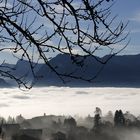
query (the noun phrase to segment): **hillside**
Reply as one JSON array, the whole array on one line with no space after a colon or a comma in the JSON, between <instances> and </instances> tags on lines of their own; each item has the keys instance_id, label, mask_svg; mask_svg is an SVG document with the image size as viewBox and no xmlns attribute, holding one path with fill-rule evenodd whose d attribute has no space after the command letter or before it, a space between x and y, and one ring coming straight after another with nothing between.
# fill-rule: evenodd
<instances>
[{"instance_id":1,"label":"hillside","mask_svg":"<svg viewBox=\"0 0 140 140\"><path fill-rule=\"evenodd\" d=\"M91 78L97 75L97 76L93 81L92 83L91 83L77 79L67 78L69 77L63 77L64 81L65 79L65 84L47 65L43 64L38 64L35 68L34 70L36 75L41 78L35 79L32 74L29 62L25 60L19 60L16 65L11 65L5 64L7 68L8 66L14 68L10 73L19 78L21 77L25 77L24 80L27 81L35 82L35 86L61 86L82 87L92 87L96 86L101 87L140 87L140 55L132 55L116 56L111 59L106 65L103 65L98 62L92 57L87 57L85 60L84 57L77 57L77 62L78 62L84 59L83 64L82 66L79 66L72 61L70 56L68 55L60 54L55 57L48 62L59 72L63 74L68 74L72 72L73 72L72 75L75 76L81 77L87 79ZM6 85L6 82L9 82L10 85L12 81L8 81L4 82L4 80L0 84L3 86ZM102 59L105 59L109 56L106 56ZM102 72L98 73L101 69L102 68Z\"/></svg>"},{"instance_id":2,"label":"hillside","mask_svg":"<svg viewBox=\"0 0 140 140\"><path fill-rule=\"evenodd\" d=\"M115 86L135 87L139 87L140 85L140 55L127 55L123 56L116 56L111 59L104 67L100 74L94 79L93 83L89 83L84 81L66 78L63 78L67 81L65 85L60 78L50 69L47 66L43 65L40 69L37 74L42 74L43 78L37 81L36 85L39 86L44 86L49 85L58 86L56 85L63 86L113 86L117 87ZM50 63L55 67L57 67L57 71L61 72L62 73L69 73L73 71L75 71L74 75L80 76L87 79L91 77L96 76L99 71L102 67L103 65L96 61L93 57L89 57L85 59L83 67L79 67L75 64L73 64L70 58L70 56L66 55L62 55L60 54L51 60Z\"/></svg>"}]
</instances>

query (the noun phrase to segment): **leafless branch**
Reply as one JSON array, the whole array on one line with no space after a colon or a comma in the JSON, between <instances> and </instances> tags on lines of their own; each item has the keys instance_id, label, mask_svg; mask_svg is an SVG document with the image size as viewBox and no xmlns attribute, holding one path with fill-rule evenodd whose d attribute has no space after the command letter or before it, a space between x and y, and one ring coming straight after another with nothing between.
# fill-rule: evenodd
<instances>
[{"instance_id":1,"label":"leafless branch","mask_svg":"<svg viewBox=\"0 0 140 140\"><path fill-rule=\"evenodd\" d=\"M18 52L22 52L18 58L21 59L25 59L29 61L31 70L35 78L36 74L34 71L35 66L39 61L43 62L65 83L64 77L84 80L90 82L100 73L100 71L95 75L89 79L77 76L73 72L67 73L62 73L58 72L56 68L50 63L48 54L52 51L52 52L56 53L69 54L73 62L82 68L86 57L90 56L102 65L107 63L113 56L117 54L124 49L128 45L126 45L117 51L114 52L115 45L126 41L128 34L125 34L124 31L129 23L116 22L116 16L112 17L111 12L112 2L104 0L96 0L98 1L90 0L82 0L78 1L74 0L25 0L0 0L0 44L5 44L5 48L1 45L0 52L8 50L13 54L18 54ZM0 70L1 75L13 79L17 82L19 86L23 85L26 89L32 87L32 85L28 87L26 82L22 78L18 78L6 71ZM106 49L110 50L108 57L109 56L106 60L99 58L96 55L100 49ZM81 61L77 60L77 57L84 57ZM11 45L12 43L12 47L6 47ZM75 54L74 50L78 50ZM53 53L51 57L55 57Z\"/></svg>"}]
</instances>

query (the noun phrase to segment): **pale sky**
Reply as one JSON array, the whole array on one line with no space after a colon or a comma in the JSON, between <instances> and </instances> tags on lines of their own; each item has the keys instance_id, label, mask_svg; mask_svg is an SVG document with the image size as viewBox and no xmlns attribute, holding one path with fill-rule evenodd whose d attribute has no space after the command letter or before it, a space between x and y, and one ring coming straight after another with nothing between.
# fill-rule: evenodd
<instances>
[{"instance_id":1,"label":"pale sky","mask_svg":"<svg viewBox=\"0 0 140 140\"><path fill-rule=\"evenodd\" d=\"M129 21L129 24L126 30L125 29L125 33L130 32L128 39L130 38L131 40L127 48L120 53L121 55L124 54L136 54L140 53L140 38L139 40L140 32L140 9L139 4L140 6L140 1L138 0L114 0L115 3L111 9L112 9L112 16L118 15L118 21L122 21L126 22ZM1 53L0 54L0 58L2 58L1 61L5 59L8 61L6 62L12 63L15 58L7 52L3 52ZM118 46L122 46L125 44L118 44ZM101 54L104 52L100 51ZM49 26L49 25L50 24L46 25ZM20 55L20 54L21 53L17 54ZM8 0L10 1L12 0ZM77 1L78 3L78 0Z\"/></svg>"},{"instance_id":2,"label":"pale sky","mask_svg":"<svg viewBox=\"0 0 140 140\"><path fill-rule=\"evenodd\" d=\"M125 21L129 21L129 26L128 24L127 30L130 31L130 35L131 41L128 47L124 50L124 54L126 53L131 54L140 53L140 38L139 40L140 34L140 1L138 0L116 0L116 2L112 9L113 13L119 14L118 15L120 18L121 19Z\"/></svg>"}]
</instances>

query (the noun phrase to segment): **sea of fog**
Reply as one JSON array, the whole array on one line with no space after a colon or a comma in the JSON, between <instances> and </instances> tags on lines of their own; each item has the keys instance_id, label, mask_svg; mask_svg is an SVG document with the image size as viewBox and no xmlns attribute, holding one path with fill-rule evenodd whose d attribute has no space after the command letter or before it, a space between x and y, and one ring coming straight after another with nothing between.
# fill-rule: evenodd
<instances>
[{"instance_id":1,"label":"sea of fog","mask_svg":"<svg viewBox=\"0 0 140 140\"><path fill-rule=\"evenodd\" d=\"M87 116L89 113L92 117L94 114L95 107L100 107L102 110L103 114L105 114L110 110L114 112L114 111L118 109L122 109L125 113L125 111L129 111L135 115L139 115L140 113L140 88L81 88L51 87L48 87L44 88L34 88L30 90L26 91L21 91L20 89L16 88L12 89L8 89L4 88L0 89L0 116L7 118L9 115L14 117L20 114L21 114L26 118L31 118L31 117L43 115L44 113L48 114L61 115L72 115Z\"/></svg>"}]
</instances>

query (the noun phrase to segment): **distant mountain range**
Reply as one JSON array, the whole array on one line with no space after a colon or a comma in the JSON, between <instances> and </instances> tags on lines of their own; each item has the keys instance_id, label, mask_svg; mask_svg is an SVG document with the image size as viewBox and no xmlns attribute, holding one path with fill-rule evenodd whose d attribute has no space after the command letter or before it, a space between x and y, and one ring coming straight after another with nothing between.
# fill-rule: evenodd
<instances>
[{"instance_id":1,"label":"distant mountain range","mask_svg":"<svg viewBox=\"0 0 140 140\"><path fill-rule=\"evenodd\" d=\"M31 70L29 66L29 62L24 60L19 60L15 66L11 66L15 69L11 71L11 75L12 74L18 77L26 76L25 80L30 81L28 80L35 82L35 86L62 86L83 87L92 87L96 86L100 87L140 87L140 55L133 55L115 56L105 65L103 65L98 62L92 57L88 57L85 59L82 57L77 57L77 62L79 62L83 59L84 59L82 68L81 66L76 66L78 65L72 62L70 55L60 54L50 60L50 64L54 67L55 67L57 71L66 74L73 72L72 74L75 76L82 77L88 79L97 75L97 76L93 81L92 83L91 83L77 79L73 79L66 77L62 78L66 81L65 85L63 82L47 65L43 64L38 64L35 69L35 71L36 75L41 78L36 79L35 80L33 76ZM2 79L0 79L0 81L3 80L2 84L3 83L7 83ZM105 59L109 56L106 56L102 59ZM102 68L102 70L99 74L99 72ZM1 86L1 81L0 84Z\"/></svg>"},{"instance_id":2,"label":"distant mountain range","mask_svg":"<svg viewBox=\"0 0 140 140\"><path fill-rule=\"evenodd\" d=\"M9 85L4 79L0 78L0 88L6 87L10 87L10 83Z\"/></svg>"}]
</instances>

